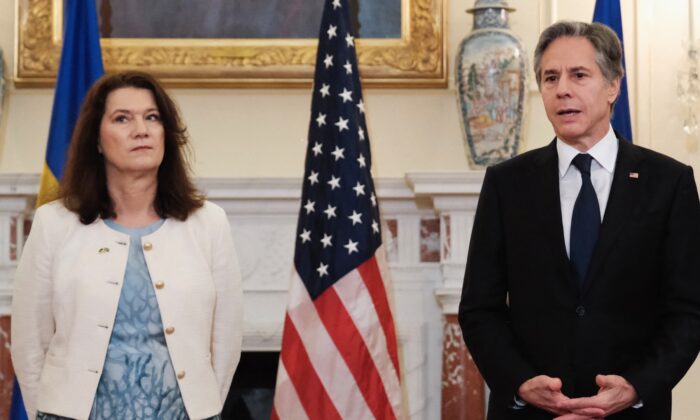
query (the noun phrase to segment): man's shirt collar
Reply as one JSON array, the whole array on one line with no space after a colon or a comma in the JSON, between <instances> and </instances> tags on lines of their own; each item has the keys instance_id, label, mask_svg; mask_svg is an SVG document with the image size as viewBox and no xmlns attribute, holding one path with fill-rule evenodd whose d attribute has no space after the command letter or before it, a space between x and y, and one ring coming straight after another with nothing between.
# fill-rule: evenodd
<instances>
[{"instance_id":1,"label":"man's shirt collar","mask_svg":"<svg viewBox=\"0 0 700 420\"><path fill-rule=\"evenodd\" d=\"M587 151L599 165L607 171L612 174L614 170L619 145L611 125L608 131L603 138ZM563 178L571 165L573 159L581 152L558 138L556 143L558 158L558 162L560 178Z\"/></svg>"}]
</instances>

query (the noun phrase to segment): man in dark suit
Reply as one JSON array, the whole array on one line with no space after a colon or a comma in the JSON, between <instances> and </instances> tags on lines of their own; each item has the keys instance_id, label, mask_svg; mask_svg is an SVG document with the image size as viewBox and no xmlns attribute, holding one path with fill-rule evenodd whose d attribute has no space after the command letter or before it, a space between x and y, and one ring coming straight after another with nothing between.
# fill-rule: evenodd
<instances>
[{"instance_id":1,"label":"man in dark suit","mask_svg":"<svg viewBox=\"0 0 700 420\"><path fill-rule=\"evenodd\" d=\"M487 169L476 213L467 264L459 317L466 344L491 390L488 419L637 419L660 420L671 419L671 390L691 366L700 348L700 205L692 168L665 156L631 144L615 135L609 122L623 74L620 43L614 32L604 25L560 21L542 32L535 54L535 71L544 106L557 138L548 145Z\"/></svg>"}]
</instances>

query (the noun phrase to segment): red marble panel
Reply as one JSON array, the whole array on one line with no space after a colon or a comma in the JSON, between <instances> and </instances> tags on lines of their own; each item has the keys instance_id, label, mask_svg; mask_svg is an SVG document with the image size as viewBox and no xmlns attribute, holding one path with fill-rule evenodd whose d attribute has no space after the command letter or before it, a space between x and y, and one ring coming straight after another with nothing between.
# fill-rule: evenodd
<instances>
[{"instance_id":1,"label":"red marble panel","mask_svg":"<svg viewBox=\"0 0 700 420\"><path fill-rule=\"evenodd\" d=\"M33 220L28 218L25 218L23 224L24 222L23 229L24 241L22 242L26 243L26 239L27 240L30 233L31 228Z\"/></svg>"},{"instance_id":2,"label":"red marble panel","mask_svg":"<svg viewBox=\"0 0 700 420\"><path fill-rule=\"evenodd\" d=\"M420 262L440 262L440 221L436 218L423 218L420 223Z\"/></svg>"},{"instance_id":3,"label":"red marble panel","mask_svg":"<svg viewBox=\"0 0 700 420\"><path fill-rule=\"evenodd\" d=\"M485 420L484 382L464 342L459 324L456 315L446 315L444 319L443 353L442 396L441 419L461 420Z\"/></svg>"},{"instance_id":4,"label":"red marble panel","mask_svg":"<svg viewBox=\"0 0 700 420\"><path fill-rule=\"evenodd\" d=\"M26 243L32 224L32 220L19 216L15 216L10 218L10 226L9 257L11 261L17 261L21 252L20 245ZM21 224L21 233L22 237L18 239L18 224Z\"/></svg>"},{"instance_id":5,"label":"red marble panel","mask_svg":"<svg viewBox=\"0 0 700 420\"><path fill-rule=\"evenodd\" d=\"M446 214L442 216L442 222L445 227L444 233L446 238L443 238L443 249L442 251L444 260L450 260L451 250L451 233L450 216Z\"/></svg>"},{"instance_id":6,"label":"red marble panel","mask_svg":"<svg viewBox=\"0 0 700 420\"><path fill-rule=\"evenodd\" d=\"M10 316L2 316L0 319L0 418L5 419L9 418L9 414L12 397L12 392L14 377L14 373L11 362L10 349Z\"/></svg>"},{"instance_id":7,"label":"red marble panel","mask_svg":"<svg viewBox=\"0 0 700 420\"><path fill-rule=\"evenodd\" d=\"M18 217L11 217L10 222L10 247L9 251L10 255L10 260L13 261L17 260L17 225Z\"/></svg>"},{"instance_id":8,"label":"red marble panel","mask_svg":"<svg viewBox=\"0 0 700 420\"><path fill-rule=\"evenodd\" d=\"M398 261L399 257L398 252L398 223L397 219L385 219L386 227L388 228L384 235L385 245L385 250L387 258L387 261L392 262Z\"/></svg>"}]
</instances>

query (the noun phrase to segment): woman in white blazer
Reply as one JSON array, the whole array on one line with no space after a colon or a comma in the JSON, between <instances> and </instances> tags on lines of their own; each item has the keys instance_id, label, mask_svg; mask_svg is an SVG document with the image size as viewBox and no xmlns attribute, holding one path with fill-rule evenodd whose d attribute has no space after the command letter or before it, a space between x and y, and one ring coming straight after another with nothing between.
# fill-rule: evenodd
<instances>
[{"instance_id":1,"label":"woman in white blazer","mask_svg":"<svg viewBox=\"0 0 700 420\"><path fill-rule=\"evenodd\" d=\"M227 218L222 208L204 200L190 180L186 149L188 138L175 104L154 78L141 72L126 72L102 77L87 94L71 142L66 170L60 188L60 199L39 208L17 270L12 309L12 359L30 419L74 419L194 419L219 418L240 355L242 334L242 298L240 275Z\"/></svg>"}]
</instances>

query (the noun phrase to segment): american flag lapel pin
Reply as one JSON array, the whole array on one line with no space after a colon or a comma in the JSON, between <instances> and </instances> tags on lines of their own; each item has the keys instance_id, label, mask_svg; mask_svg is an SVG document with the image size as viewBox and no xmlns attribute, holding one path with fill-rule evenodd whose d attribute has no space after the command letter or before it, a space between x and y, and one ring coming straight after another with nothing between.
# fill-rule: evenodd
<instances>
[{"instance_id":1,"label":"american flag lapel pin","mask_svg":"<svg viewBox=\"0 0 700 420\"><path fill-rule=\"evenodd\" d=\"M629 172L629 178L634 179L639 179L639 173L637 172Z\"/></svg>"}]
</instances>

